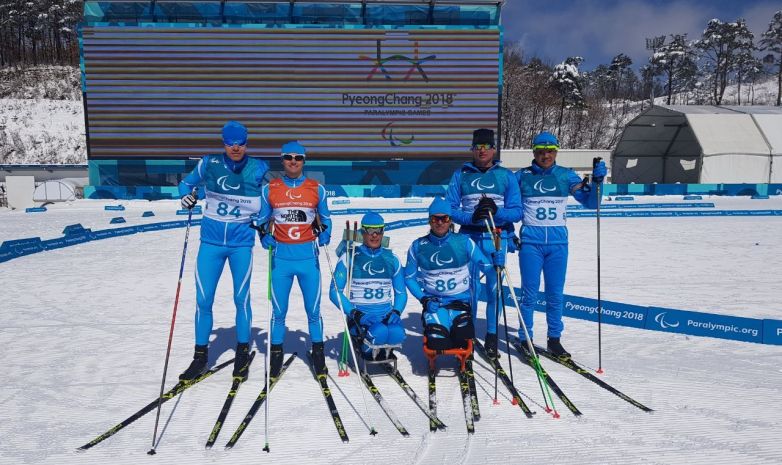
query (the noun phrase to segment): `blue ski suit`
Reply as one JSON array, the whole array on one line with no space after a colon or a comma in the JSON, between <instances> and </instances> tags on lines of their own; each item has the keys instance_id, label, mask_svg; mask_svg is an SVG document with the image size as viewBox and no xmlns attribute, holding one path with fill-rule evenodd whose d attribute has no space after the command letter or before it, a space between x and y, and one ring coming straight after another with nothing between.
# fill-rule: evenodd
<instances>
[{"instance_id":1,"label":"blue ski suit","mask_svg":"<svg viewBox=\"0 0 782 465\"><path fill-rule=\"evenodd\" d=\"M250 283L252 271L252 247L255 241L255 232L250 226L250 216L258 212L260 207L260 197L263 180L268 170L268 165L265 161L245 156L241 162L235 162L226 155L216 154L203 157L192 172L181 181L178 187L180 196L188 195L196 186L204 186L198 195L205 199L204 217L201 222L200 233L201 242L197 258L195 277L197 290L195 324L195 339L197 345L207 345L213 326L213 314L212 309L217 285L227 259L233 279L234 302L236 307L236 335L238 343L249 343L252 314L250 299Z\"/></svg>"},{"instance_id":2,"label":"blue ski suit","mask_svg":"<svg viewBox=\"0 0 782 465\"><path fill-rule=\"evenodd\" d=\"M500 228L501 243L499 253L504 257L508 249L508 241L514 234L514 223L520 221L522 214L522 206L520 202L518 181L510 170L502 167L496 159L488 170L482 171L471 162L465 163L462 168L453 174L446 195L446 200L451 204L453 221L461 226L459 232L467 235L475 242L486 257L490 257L496 252L492 237L488 232L484 223L473 223L472 218L477 204L484 195L492 199L498 208L494 218L496 227ZM498 280L495 269L485 272L486 282L485 290L487 301L486 311L487 333L497 334L497 319L502 310L496 298ZM477 318L478 298L480 286L481 271L475 265L471 271L471 287L475 290L470 303L473 310L473 318Z\"/></svg>"},{"instance_id":3,"label":"blue ski suit","mask_svg":"<svg viewBox=\"0 0 782 465\"><path fill-rule=\"evenodd\" d=\"M523 216L520 234L522 244L519 254L519 260L522 279L522 303L521 308L524 322L532 339L533 335L533 315L540 285L541 272L543 273L545 284L546 313L548 337L559 338L564 328L562 319L563 305L563 294L567 267L568 249L568 231L566 225L566 207L568 196L572 195L576 200L587 208L596 208L599 200L593 187L581 188L582 181L572 169L554 165L544 170L533 162L531 166L521 169L516 173L521 193L521 201L523 205ZM526 340L523 329L519 329L519 339Z\"/></svg>"},{"instance_id":4,"label":"blue ski suit","mask_svg":"<svg viewBox=\"0 0 782 465\"><path fill-rule=\"evenodd\" d=\"M342 254L335 270L336 288L332 282L330 289L330 299L339 308L340 303L345 314L349 316L354 309L360 311L363 315L358 323L359 327L351 324L351 334L363 336L362 353L366 356L371 355L373 346L388 345L400 345L406 337L402 322L390 323L387 318L393 310L401 314L406 306L407 296L402 268L399 259L390 250L381 248L373 249L362 244L355 249L355 254L350 260L347 253ZM347 283L348 271L352 268L349 299L344 293Z\"/></svg>"},{"instance_id":5,"label":"blue ski suit","mask_svg":"<svg viewBox=\"0 0 782 465\"><path fill-rule=\"evenodd\" d=\"M420 300L426 297L434 297L433 301L428 302L422 314L427 339L443 339L450 338L454 344L474 336L473 312L469 304L473 299L472 270L477 269L485 273L492 269L492 263L468 236L457 233L448 233L441 238L431 233L417 239L409 247L405 269L405 282L408 289L415 298Z\"/></svg>"},{"instance_id":6,"label":"blue ski suit","mask_svg":"<svg viewBox=\"0 0 782 465\"><path fill-rule=\"evenodd\" d=\"M287 329L285 322L288 310L290 293L294 277L297 278L303 297L311 343L323 342L323 326L320 314L321 288L318 242L328 243L331 233L331 221L327 201L327 194L324 186L316 183L317 198L306 204L298 205L298 200L307 200L307 192L299 192L315 182L303 176L293 179L283 175L281 184L276 180L263 187L260 212L254 220L258 225L271 221L275 222L274 237L276 243L273 247L271 278L272 282L272 298L273 310L271 336L271 344L283 344ZM270 187L271 183L287 189L289 206L281 204L279 198L287 198L278 194L270 195ZM320 239L311 232L311 225L316 215L320 218L321 223L327 226L326 230L320 233Z\"/></svg>"}]
</instances>

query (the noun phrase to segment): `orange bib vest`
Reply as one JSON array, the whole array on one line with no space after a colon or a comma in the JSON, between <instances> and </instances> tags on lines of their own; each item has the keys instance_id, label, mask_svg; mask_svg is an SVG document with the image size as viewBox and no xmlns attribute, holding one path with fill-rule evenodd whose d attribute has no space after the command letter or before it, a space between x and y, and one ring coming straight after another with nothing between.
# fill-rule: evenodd
<instances>
[{"instance_id":1,"label":"orange bib vest","mask_svg":"<svg viewBox=\"0 0 782 465\"><path fill-rule=\"evenodd\" d=\"M312 242L316 237L312 230L312 224L317 214L317 208L319 201L319 185L317 181L307 178L299 187L288 187L283 180L278 178L273 180L269 183L268 198L272 211L272 217L274 224L274 237L278 242L291 244Z\"/></svg>"}]
</instances>

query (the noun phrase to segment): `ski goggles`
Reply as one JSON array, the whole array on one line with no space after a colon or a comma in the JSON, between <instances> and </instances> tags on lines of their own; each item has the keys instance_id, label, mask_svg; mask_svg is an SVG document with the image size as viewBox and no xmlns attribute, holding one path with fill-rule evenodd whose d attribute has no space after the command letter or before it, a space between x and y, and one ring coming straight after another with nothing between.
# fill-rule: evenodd
<instances>
[{"instance_id":1,"label":"ski goggles","mask_svg":"<svg viewBox=\"0 0 782 465\"><path fill-rule=\"evenodd\" d=\"M370 235L382 235L384 232L384 226L366 226L362 225L362 228L365 234Z\"/></svg>"},{"instance_id":2,"label":"ski goggles","mask_svg":"<svg viewBox=\"0 0 782 465\"><path fill-rule=\"evenodd\" d=\"M543 153L553 151L558 151L559 147L560 146L554 145L536 145L532 147L532 149L534 153L539 153L537 152Z\"/></svg>"},{"instance_id":3,"label":"ski goggles","mask_svg":"<svg viewBox=\"0 0 782 465\"><path fill-rule=\"evenodd\" d=\"M434 215L430 216L430 221L437 223L447 223L451 220L449 215Z\"/></svg>"},{"instance_id":4,"label":"ski goggles","mask_svg":"<svg viewBox=\"0 0 782 465\"><path fill-rule=\"evenodd\" d=\"M485 143L481 143L483 144L474 144L472 147L473 150L489 150L494 148L494 144Z\"/></svg>"},{"instance_id":5,"label":"ski goggles","mask_svg":"<svg viewBox=\"0 0 782 465\"><path fill-rule=\"evenodd\" d=\"M293 161L291 160L300 161L304 161L305 159L305 155L289 153L284 153L286 154L282 154L282 159L288 161Z\"/></svg>"},{"instance_id":6,"label":"ski goggles","mask_svg":"<svg viewBox=\"0 0 782 465\"><path fill-rule=\"evenodd\" d=\"M224 145L227 146L231 147L235 146L242 147L246 146L247 142L247 140L246 139L242 140L229 140L223 139Z\"/></svg>"}]
</instances>

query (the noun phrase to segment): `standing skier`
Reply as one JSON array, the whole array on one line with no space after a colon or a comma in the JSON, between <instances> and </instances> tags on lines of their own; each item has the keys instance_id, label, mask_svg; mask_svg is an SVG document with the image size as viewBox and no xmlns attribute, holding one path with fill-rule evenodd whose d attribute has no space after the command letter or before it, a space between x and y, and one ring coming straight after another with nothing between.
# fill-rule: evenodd
<instances>
[{"instance_id":1,"label":"standing skier","mask_svg":"<svg viewBox=\"0 0 782 465\"><path fill-rule=\"evenodd\" d=\"M562 320L564 283L566 275L568 252L568 231L566 225L566 206L570 194L586 208L595 209L599 201L594 184L584 183L573 170L555 164L560 141L550 132L542 132L533 139L532 147L534 159L531 165L517 172L524 213L520 234L521 244L519 259L522 278L522 314L529 336L533 338L533 313L539 290L541 272L543 273L545 284L546 315L548 331L547 349L559 357L569 357L560 340L564 327ZM607 173L605 163L601 161L593 167L593 179L602 179ZM520 331L521 346L526 348L524 332Z\"/></svg>"},{"instance_id":2,"label":"standing skier","mask_svg":"<svg viewBox=\"0 0 782 465\"><path fill-rule=\"evenodd\" d=\"M466 163L452 175L446 197L452 207L452 220L461 226L458 232L468 235L479 247L485 256L495 255L498 266L504 266L508 240L514 233L514 222L520 221L522 214L522 207L520 202L518 182L510 170L501 166L499 161L493 159L496 153L494 135L494 131L489 129L479 129L473 132L472 148L473 160ZM485 339L485 349L491 357L497 357L497 317L501 307L497 299L497 274L493 269L485 273L486 281L485 290L487 302L486 311L487 331ZM473 318L477 318L478 299L481 271L475 267L471 271L471 287L473 291L470 303L473 310ZM492 236L487 230L485 220L490 220L490 212L494 219L495 225L501 230L500 234L501 240L500 251L496 252Z\"/></svg>"},{"instance_id":3,"label":"standing skier","mask_svg":"<svg viewBox=\"0 0 782 465\"><path fill-rule=\"evenodd\" d=\"M273 260L271 273L273 310L271 334L270 377L278 376L283 360L283 343L287 328L285 322L294 276L298 279L303 298L312 346L312 357L316 373L326 374L322 321L320 314L321 280L318 256L318 246L327 245L330 241L331 222L325 187L314 180L306 178L302 173L306 157L306 148L294 140L283 144L281 152L284 175L271 181L262 191L260 212L253 222L257 226L263 248L273 250Z\"/></svg>"},{"instance_id":4,"label":"standing skier","mask_svg":"<svg viewBox=\"0 0 782 465\"><path fill-rule=\"evenodd\" d=\"M452 209L449 201L437 197L428 208L430 231L427 235L415 240L409 248L405 268L405 282L412 295L421 302L423 308L424 332L429 350L445 350L456 347L462 348L466 347L466 341L474 337L473 313L470 302L471 298L471 287L473 269L479 272L491 272L493 264L467 235L450 232Z\"/></svg>"},{"instance_id":5,"label":"standing skier","mask_svg":"<svg viewBox=\"0 0 782 465\"><path fill-rule=\"evenodd\" d=\"M250 282L252 270L252 248L255 242L255 234L250 225L250 216L260 210L260 197L263 179L268 170L268 163L246 155L247 129L237 121L228 121L222 129L222 137L225 148L225 154L207 155L201 159L194 170L178 184L182 207L192 210L198 199L191 193L195 187L204 186L205 206L200 235L201 242L198 253L195 277L197 291L195 322L195 349L192 363L178 378L186 381L195 379L207 370L209 337L213 326L213 316L212 309L217 285L227 259L233 279L234 302L236 307L236 330L237 344L233 375L246 379L252 313L250 302Z\"/></svg>"},{"instance_id":6,"label":"standing skier","mask_svg":"<svg viewBox=\"0 0 782 465\"><path fill-rule=\"evenodd\" d=\"M405 332L400 318L408 299L400 261L392 251L381 247L385 224L383 217L376 213L367 213L362 217L361 224L363 244L356 248L352 256L347 252L343 254L335 270L336 289L333 284L330 288L330 300L348 315L351 334L361 342L360 350L363 357L369 360L385 360L391 355L391 348L387 353L384 346L400 346L405 338ZM349 297L343 295L350 275Z\"/></svg>"}]
</instances>

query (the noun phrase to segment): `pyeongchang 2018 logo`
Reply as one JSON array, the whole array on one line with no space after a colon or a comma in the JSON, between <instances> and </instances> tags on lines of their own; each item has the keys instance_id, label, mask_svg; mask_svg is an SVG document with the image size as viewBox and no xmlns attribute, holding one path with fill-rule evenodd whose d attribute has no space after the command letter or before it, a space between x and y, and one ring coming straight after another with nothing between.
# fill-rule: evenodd
<instances>
[{"instance_id":1,"label":"pyeongchang 2018 logo","mask_svg":"<svg viewBox=\"0 0 782 465\"><path fill-rule=\"evenodd\" d=\"M374 65L365 80L370 80L380 71L388 81L393 79L390 73L386 67L386 65L398 62L409 63L409 67L404 75L403 80L409 80L415 71L428 83L429 79L422 65L428 61L436 60L436 55L429 55L423 58L419 57L419 45L418 41L413 41L413 54L412 58L408 56L400 54L394 54L383 56L382 47L383 40L379 39L376 41L377 47L376 56L372 57L365 55L359 55L360 59L369 61Z\"/></svg>"}]
</instances>

